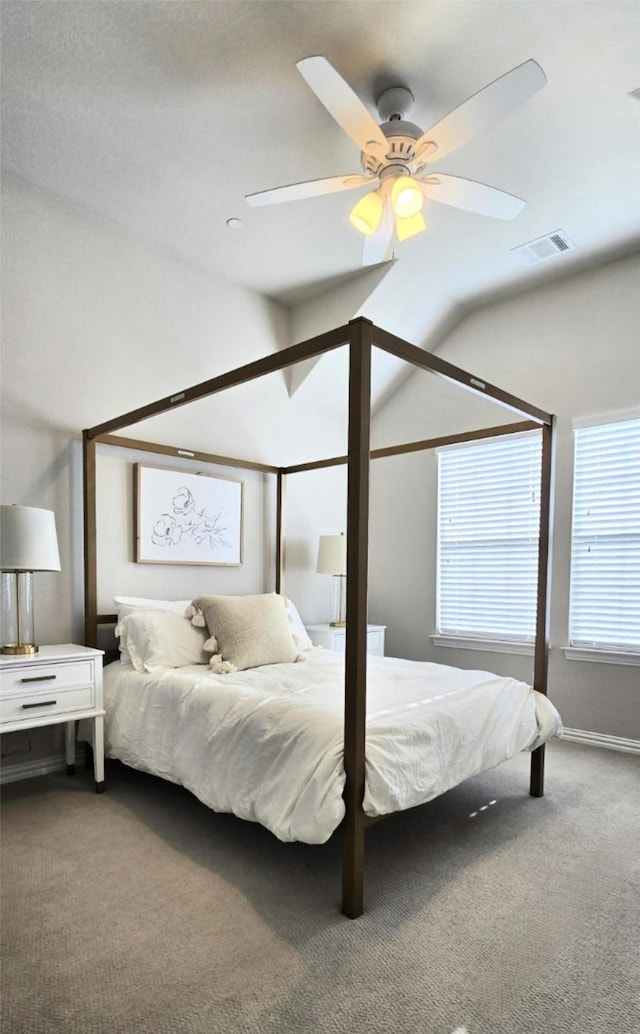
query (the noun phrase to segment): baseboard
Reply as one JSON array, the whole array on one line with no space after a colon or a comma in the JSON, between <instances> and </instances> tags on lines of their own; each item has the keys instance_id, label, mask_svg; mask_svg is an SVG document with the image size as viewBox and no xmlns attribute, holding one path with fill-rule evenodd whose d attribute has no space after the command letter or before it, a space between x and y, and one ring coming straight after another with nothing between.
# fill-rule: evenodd
<instances>
[{"instance_id":1,"label":"baseboard","mask_svg":"<svg viewBox=\"0 0 640 1034\"><path fill-rule=\"evenodd\" d=\"M12 782L60 771L66 771L66 755L60 754L12 764L3 764L0 768L0 784L6 784ZM76 749L75 764L79 766L84 764L85 753L84 745Z\"/></svg>"},{"instance_id":2,"label":"baseboard","mask_svg":"<svg viewBox=\"0 0 640 1034\"><path fill-rule=\"evenodd\" d=\"M640 741L632 739L625 738L583 730L576 729L564 728L560 737L569 741L592 745L634 754L640 754Z\"/></svg>"}]
</instances>

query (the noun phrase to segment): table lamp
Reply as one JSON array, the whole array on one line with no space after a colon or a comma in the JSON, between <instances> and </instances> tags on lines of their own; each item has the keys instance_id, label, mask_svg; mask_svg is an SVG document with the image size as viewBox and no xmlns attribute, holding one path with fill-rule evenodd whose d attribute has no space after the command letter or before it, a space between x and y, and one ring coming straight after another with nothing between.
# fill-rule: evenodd
<instances>
[{"instance_id":1,"label":"table lamp","mask_svg":"<svg viewBox=\"0 0 640 1034\"><path fill-rule=\"evenodd\" d=\"M334 604L333 619L329 624L334 627L342 627L346 626L345 613L346 554L346 538L344 534L320 536L316 572L323 574L330 574L334 576Z\"/></svg>"},{"instance_id":2,"label":"table lamp","mask_svg":"<svg viewBox=\"0 0 640 1034\"><path fill-rule=\"evenodd\" d=\"M0 570L2 574L2 593L1 604L2 626L2 642L0 654L33 654L39 650L35 643L32 575L34 571L61 571L54 512L45 509L14 505L1 505L0 510Z\"/></svg>"}]
</instances>

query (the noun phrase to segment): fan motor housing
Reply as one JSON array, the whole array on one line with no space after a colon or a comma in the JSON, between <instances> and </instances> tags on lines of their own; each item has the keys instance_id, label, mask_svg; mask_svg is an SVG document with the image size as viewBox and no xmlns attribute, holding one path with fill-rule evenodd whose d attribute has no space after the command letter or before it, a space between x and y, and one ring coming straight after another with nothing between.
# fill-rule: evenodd
<instances>
[{"instance_id":1,"label":"fan motor housing","mask_svg":"<svg viewBox=\"0 0 640 1034\"><path fill-rule=\"evenodd\" d=\"M365 172L371 175L378 176L389 165L402 166L412 161L415 156L415 141L421 137L422 131L416 124L397 118L395 118L379 126L382 132L388 141L389 147L385 156L366 152L361 153L361 163Z\"/></svg>"}]
</instances>

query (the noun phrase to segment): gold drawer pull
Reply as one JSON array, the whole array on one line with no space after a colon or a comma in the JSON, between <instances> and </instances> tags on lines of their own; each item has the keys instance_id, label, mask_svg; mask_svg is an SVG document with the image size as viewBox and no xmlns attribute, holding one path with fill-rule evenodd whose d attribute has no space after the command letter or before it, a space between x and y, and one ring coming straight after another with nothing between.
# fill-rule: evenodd
<instances>
[{"instance_id":1,"label":"gold drawer pull","mask_svg":"<svg viewBox=\"0 0 640 1034\"><path fill-rule=\"evenodd\" d=\"M53 681L58 677L54 674L50 675L46 675L33 677L22 678L20 681L23 683L30 683L48 681Z\"/></svg>"},{"instance_id":2,"label":"gold drawer pull","mask_svg":"<svg viewBox=\"0 0 640 1034\"><path fill-rule=\"evenodd\" d=\"M55 700L47 700L33 703L22 704L22 709L27 709L54 705L58 702Z\"/></svg>"}]
</instances>

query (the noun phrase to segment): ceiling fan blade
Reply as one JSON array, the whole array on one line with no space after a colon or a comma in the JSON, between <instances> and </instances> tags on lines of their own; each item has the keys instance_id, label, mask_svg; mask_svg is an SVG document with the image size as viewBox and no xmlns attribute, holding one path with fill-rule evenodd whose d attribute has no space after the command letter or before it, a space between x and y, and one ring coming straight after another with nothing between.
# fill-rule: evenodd
<instances>
[{"instance_id":1,"label":"ceiling fan blade","mask_svg":"<svg viewBox=\"0 0 640 1034\"><path fill-rule=\"evenodd\" d=\"M487 216L504 219L512 219L522 211L526 204L524 200L516 196L480 183L459 177L439 173L419 182L425 197L439 202Z\"/></svg>"},{"instance_id":2,"label":"ceiling fan blade","mask_svg":"<svg viewBox=\"0 0 640 1034\"><path fill-rule=\"evenodd\" d=\"M416 158L428 161L438 160L490 127L528 99L546 84L546 75L536 60L530 59L505 74L469 98L423 134L415 144ZM438 149L428 148L428 144L435 144Z\"/></svg>"},{"instance_id":3,"label":"ceiling fan blade","mask_svg":"<svg viewBox=\"0 0 640 1034\"><path fill-rule=\"evenodd\" d=\"M387 141L380 128L359 97L326 59L321 56L311 56L297 62L296 66L310 87L321 102L346 133L350 136L362 151L386 154L388 147Z\"/></svg>"},{"instance_id":4,"label":"ceiling fan blade","mask_svg":"<svg viewBox=\"0 0 640 1034\"><path fill-rule=\"evenodd\" d=\"M393 236L394 228L394 216L391 206L387 200L380 223L373 235L364 238L362 266L378 264L391 256L388 253Z\"/></svg>"},{"instance_id":5,"label":"ceiling fan blade","mask_svg":"<svg viewBox=\"0 0 640 1034\"><path fill-rule=\"evenodd\" d=\"M375 178L354 174L350 174L302 182L250 194L245 196L247 203L253 206L260 206L308 198L325 194L346 190L365 185L370 185Z\"/></svg>"}]
</instances>

